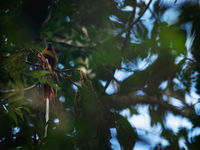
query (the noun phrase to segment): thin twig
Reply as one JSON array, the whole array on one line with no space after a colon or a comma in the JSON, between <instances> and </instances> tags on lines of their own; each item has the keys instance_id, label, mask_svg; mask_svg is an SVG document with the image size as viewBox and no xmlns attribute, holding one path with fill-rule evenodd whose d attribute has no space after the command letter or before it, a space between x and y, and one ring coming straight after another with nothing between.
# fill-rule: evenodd
<instances>
[{"instance_id":1,"label":"thin twig","mask_svg":"<svg viewBox=\"0 0 200 150\"><path fill-rule=\"evenodd\" d=\"M144 14L149 7L152 1L153 0L150 0L141 14L135 21L130 24L130 26L132 26L138 22ZM124 28L118 35L120 35L126 31L128 29Z\"/></svg>"},{"instance_id":2,"label":"thin twig","mask_svg":"<svg viewBox=\"0 0 200 150\"><path fill-rule=\"evenodd\" d=\"M67 76L63 76L66 78L70 81L72 82L72 85L73 83L76 87L81 88L80 86L75 83L75 82L71 80L72 79Z\"/></svg>"},{"instance_id":3,"label":"thin twig","mask_svg":"<svg viewBox=\"0 0 200 150\"><path fill-rule=\"evenodd\" d=\"M45 26L46 25L48 24L52 16L53 6L53 4L54 0L51 0L50 9L47 17L41 25L41 32L42 30ZM44 42L46 45L46 40L43 34L43 33L42 31L40 37Z\"/></svg>"},{"instance_id":4,"label":"thin twig","mask_svg":"<svg viewBox=\"0 0 200 150\"><path fill-rule=\"evenodd\" d=\"M134 1L133 7L134 6L133 10L132 15L129 22L128 29L125 40L124 41L122 47L122 52L125 48L128 40L129 40L132 27L133 27L133 23L135 16L136 9L137 1Z\"/></svg>"},{"instance_id":5,"label":"thin twig","mask_svg":"<svg viewBox=\"0 0 200 150\"><path fill-rule=\"evenodd\" d=\"M66 42L68 41L64 40L55 39L55 42L60 43L58 44L64 45L70 47L79 49L83 50L87 50L88 49L93 47L91 46L87 46L89 45L84 46L80 46L75 44L70 44Z\"/></svg>"},{"instance_id":6,"label":"thin twig","mask_svg":"<svg viewBox=\"0 0 200 150\"><path fill-rule=\"evenodd\" d=\"M40 64L36 64L26 60L22 60L27 64L32 65L32 66L41 67L41 65Z\"/></svg>"},{"instance_id":7,"label":"thin twig","mask_svg":"<svg viewBox=\"0 0 200 150\"><path fill-rule=\"evenodd\" d=\"M36 82L36 83L26 88L24 88L24 91L27 91L32 89L37 86L38 83L39 85L39 82ZM2 93L6 93L4 94L8 93L11 93L17 91L15 89L12 89L8 90L0 91Z\"/></svg>"},{"instance_id":8,"label":"thin twig","mask_svg":"<svg viewBox=\"0 0 200 150\"><path fill-rule=\"evenodd\" d=\"M191 62L196 64L200 64L200 63L190 58L186 57L185 58L185 59L190 61Z\"/></svg>"}]
</instances>

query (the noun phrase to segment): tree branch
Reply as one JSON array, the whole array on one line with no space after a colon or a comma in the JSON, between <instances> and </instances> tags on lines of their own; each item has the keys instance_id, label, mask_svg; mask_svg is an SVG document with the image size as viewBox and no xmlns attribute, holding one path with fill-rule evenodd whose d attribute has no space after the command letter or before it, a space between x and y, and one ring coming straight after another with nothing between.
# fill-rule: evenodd
<instances>
[{"instance_id":1,"label":"tree branch","mask_svg":"<svg viewBox=\"0 0 200 150\"><path fill-rule=\"evenodd\" d=\"M24 91L27 91L32 89L37 86L38 83L39 85L39 82L36 82L36 83L26 88L24 88ZM5 94L15 92L15 89L8 89L10 90L6 90L0 91L0 93L4 93Z\"/></svg>"},{"instance_id":2,"label":"tree branch","mask_svg":"<svg viewBox=\"0 0 200 150\"><path fill-rule=\"evenodd\" d=\"M155 96L144 96L133 94L130 94L126 95L122 95L124 96L116 95L106 96L103 98L104 104L105 105L109 106L110 108L119 109L124 109L131 106L138 104L147 104L154 105L156 104L165 109L174 113L175 114L190 118L195 115L195 111L194 113L193 109L187 108L182 109L174 106L162 100Z\"/></svg>"}]
</instances>

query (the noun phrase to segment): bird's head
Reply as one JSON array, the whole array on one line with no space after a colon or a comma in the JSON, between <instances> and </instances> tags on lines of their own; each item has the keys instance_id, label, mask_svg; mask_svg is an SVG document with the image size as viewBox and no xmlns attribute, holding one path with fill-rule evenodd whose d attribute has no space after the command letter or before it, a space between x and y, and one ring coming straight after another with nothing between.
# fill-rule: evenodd
<instances>
[{"instance_id":1,"label":"bird's head","mask_svg":"<svg viewBox=\"0 0 200 150\"><path fill-rule=\"evenodd\" d=\"M49 43L46 43L46 47L45 48L46 50L50 50L54 49L54 47L52 43L51 42L47 42Z\"/></svg>"}]
</instances>

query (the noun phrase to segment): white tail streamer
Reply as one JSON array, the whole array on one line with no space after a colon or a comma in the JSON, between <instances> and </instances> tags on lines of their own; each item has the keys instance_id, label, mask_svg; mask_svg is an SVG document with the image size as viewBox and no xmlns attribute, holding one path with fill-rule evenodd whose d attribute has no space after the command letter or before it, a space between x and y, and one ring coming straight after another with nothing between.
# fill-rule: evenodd
<instances>
[{"instance_id":1,"label":"white tail streamer","mask_svg":"<svg viewBox=\"0 0 200 150\"><path fill-rule=\"evenodd\" d=\"M46 122L45 131L44 137L47 137L48 124L49 118L49 99L48 98L44 101L46 101L46 111L45 118Z\"/></svg>"}]
</instances>

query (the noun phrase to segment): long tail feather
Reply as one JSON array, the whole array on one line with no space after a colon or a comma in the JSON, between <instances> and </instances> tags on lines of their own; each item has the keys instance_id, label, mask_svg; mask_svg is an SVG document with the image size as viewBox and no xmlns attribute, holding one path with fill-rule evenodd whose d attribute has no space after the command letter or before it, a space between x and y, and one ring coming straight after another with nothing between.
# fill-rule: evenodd
<instances>
[{"instance_id":1,"label":"long tail feather","mask_svg":"<svg viewBox=\"0 0 200 150\"><path fill-rule=\"evenodd\" d=\"M44 137L47 137L48 124L49 118L49 99L48 98L44 101L46 101L46 111L45 118L46 122L45 131Z\"/></svg>"}]
</instances>

